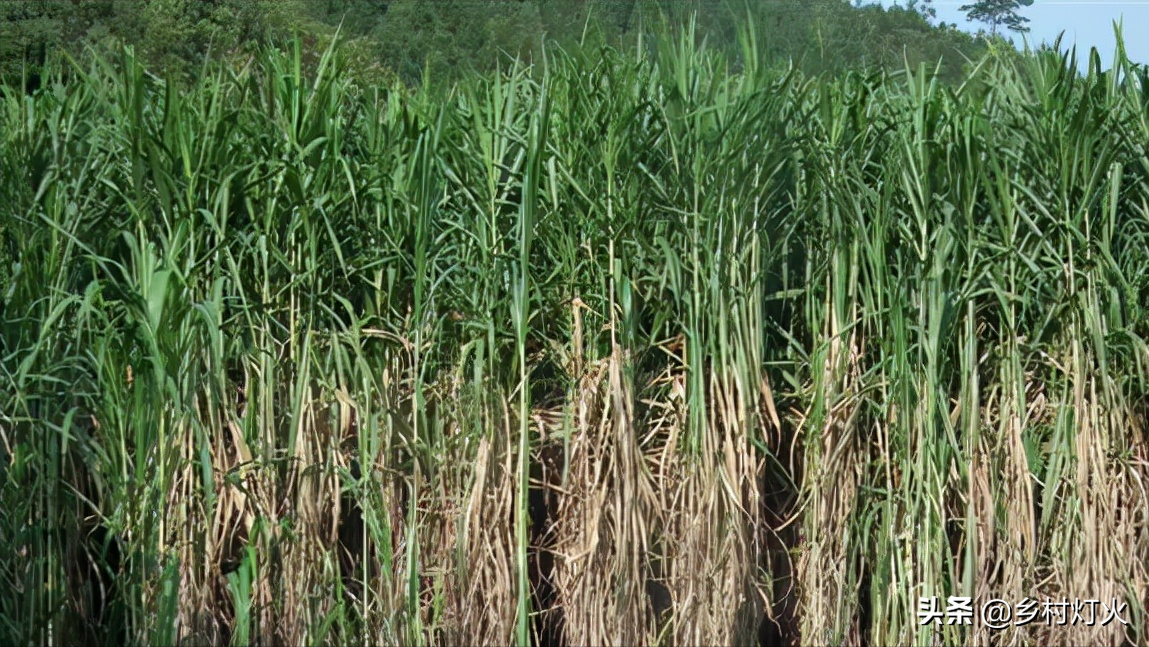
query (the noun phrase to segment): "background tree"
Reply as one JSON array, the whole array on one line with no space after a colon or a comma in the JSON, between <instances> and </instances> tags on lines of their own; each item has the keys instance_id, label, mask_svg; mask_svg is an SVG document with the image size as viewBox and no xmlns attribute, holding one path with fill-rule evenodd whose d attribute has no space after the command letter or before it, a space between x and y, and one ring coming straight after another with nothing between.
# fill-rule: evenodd
<instances>
[{"instance_id":1,"label":"background tree","mask_svg":"<svg viewBox=\"0 0 1149 647\"><path fill-rule=\"evenodd\" d=\"M909 9L917 11L927 18L932 19L936 18L937 14L936 9L933 5L933 0L909 0L908 5Z\"/></svg>"},{"instance_id":2,"label":"background tree","mask_svg":"<svg viewBox=\"0 0 1149 647\"><path fill-rule=\"evenodd\" d=\"M1032 5L1034 0L981 0L974 3L961 6L960 10L966 12L970 20L986 23L991 26L991 32L996 36L999 27L1004 26L1009 30L1021 33L1028 32L1029 28L1025 25L1029 20L1018 13L1019 7Z\"/></svg>"}]
</instances>

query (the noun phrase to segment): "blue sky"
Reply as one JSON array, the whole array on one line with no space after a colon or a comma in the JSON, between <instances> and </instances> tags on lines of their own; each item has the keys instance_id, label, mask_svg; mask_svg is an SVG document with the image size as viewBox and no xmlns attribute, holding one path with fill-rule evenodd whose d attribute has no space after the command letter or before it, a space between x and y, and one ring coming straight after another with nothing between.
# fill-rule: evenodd
<instances>
[{"instance_id":1,"label":"blue sky","mask_svg":"<svg viewBox=\"0 0 1149 647\"><path fill-rule=\"evenodd\" d=\"M1062 43L1064 49L1068 49L1076 43L1079 67L1084 68L1087 63L1089 48L1096 47L1100 53L1103 69L1111 65L1115 47L1112 22L1123 18L1123 33L1127 53L1134 62L1149 64L1149 0L1035 0L1033 5L1021 8L1019 14L1030 19L1030 32L1024 36L1034 45L1043 42L1052 43L1061 31L1066 31ZM937 21L957 23L959 27L974 32L987 25L968 22L959 7L974 0L934 0L933 4L937 11ZM1021 44L1020 35L1013 34L1014 43ZM881 4L890 5L890 0L885 0Z\"/></svg>"}]
</instances>

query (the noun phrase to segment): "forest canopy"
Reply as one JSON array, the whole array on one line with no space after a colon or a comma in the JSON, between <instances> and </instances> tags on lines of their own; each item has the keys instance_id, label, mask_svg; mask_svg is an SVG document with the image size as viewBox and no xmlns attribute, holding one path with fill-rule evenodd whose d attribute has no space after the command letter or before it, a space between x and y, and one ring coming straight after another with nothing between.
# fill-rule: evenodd
<instances>
[{"instance_id":1,"label":"forest canopy","mask_svg":"<svg viewBox=\"0 0 1149 647\"><path fill-rule=\"evenodd\" d=\"M985 40L958 30L955 25L932 24L927 5L881 7L833 0L799 3L775 0L499 0L452 2L427 0L0 0L0 80L10 86L38 87L46 66L67 56L80 57L90 47L109 52L124 44L134 46L137 55L155 74L180 83L194 80L209 59L246 61L259 46L283 47L298 33L314 61L339 30L354 68L369 82L397 78L410 85L454 81L467 70L487 71L515 57L534 61L547 41L565 47L629 46L662 31L654 28L664 21L676 28L695 15L700 39L738 61L737 25L749 16L757 25L767 64L783 65L791 61L806 73L836 72L867 67L895 68L939 65L942 81L957 82L970 62L986 50Z\"/></svg>"}]
</instances>

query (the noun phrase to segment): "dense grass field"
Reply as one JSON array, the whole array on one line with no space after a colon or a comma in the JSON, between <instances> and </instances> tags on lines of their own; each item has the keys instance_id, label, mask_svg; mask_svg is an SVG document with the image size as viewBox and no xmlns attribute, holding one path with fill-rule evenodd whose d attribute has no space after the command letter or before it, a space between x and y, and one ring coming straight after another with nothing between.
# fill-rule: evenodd
<instances>
[{"instance_id":1,"label":"dense grass field","mask_svg":"<svg viewBox=\"0 0 1149 647\"><path fill-rule=\"evenodd\" d=\"M125 51L116 61L97 58L31 97L7 95L0 109L0 546L0 645L612 644L995 645L1148 644L1149 577L1149 72L1119 57L1113 71L1077 75L1075 61L1051 51L982 60L960 88L932 83L929 69L817 79L763 65L750 29L736 68L684 34L635 51L563 52L437 93L363 86L345 71L338 48L310 67L300 50L264 53L242 68L218 69L190 92L172 92ZM920 598L991 600L1096 600L1119 607L1123 622L1034 622L992 631L976 613L971 626L920 624Z\"/></svg>"}]
</instances>

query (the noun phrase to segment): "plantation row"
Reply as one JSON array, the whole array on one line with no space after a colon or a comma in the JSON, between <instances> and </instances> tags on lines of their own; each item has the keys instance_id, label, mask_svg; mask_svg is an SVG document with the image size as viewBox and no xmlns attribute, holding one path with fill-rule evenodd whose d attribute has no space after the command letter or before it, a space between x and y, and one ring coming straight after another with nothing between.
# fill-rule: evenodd
<instances>
[{"instance_id":1,"label":"plantation row","mask_svg":"<svg viewBox=\"0 0 1149 647\"><path fill-rule=\"evenodd\" d=\"M7 96L0 118L0 546L0 644L755 644L1145 644L1149 595L1149 388L1149 72L1120 57L1113 71L1077 76L1075 62L1048 50L1013 59L986 57L958 89L931 82L929 70L817 79L760 65L754 31L745 29L738 74L686 32L649 50L563 53L489 77L470 77L448 93L360 86L335 49L307 76L299 52L265 52L244 69L219 69L188 94L171 91L125 51L31 97ZM1001 599L1093 599L1121 602L1124 624L921 625L919 597Z\"/></svg>"}]
</instances>

